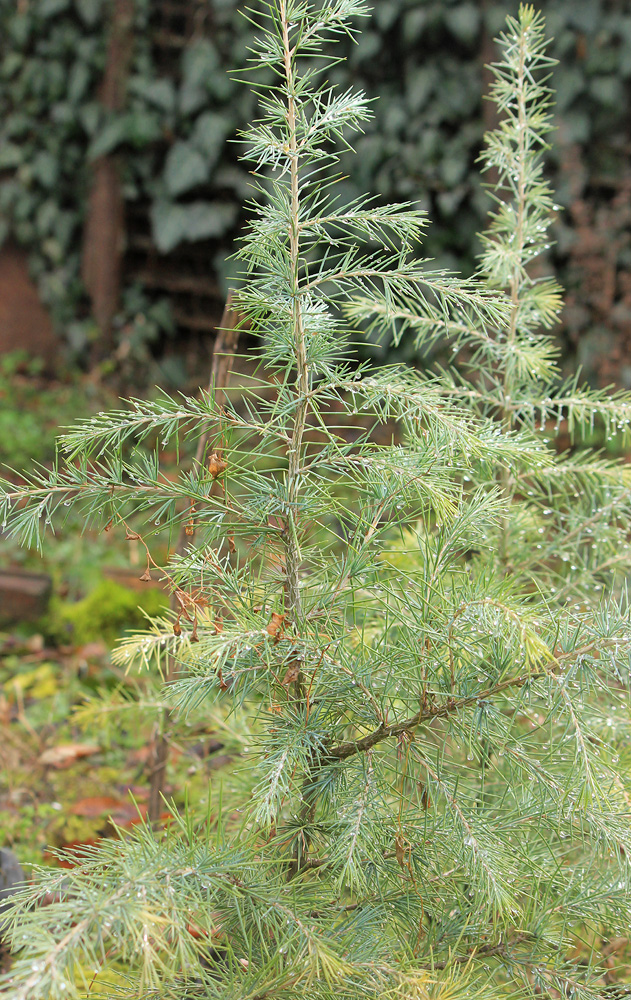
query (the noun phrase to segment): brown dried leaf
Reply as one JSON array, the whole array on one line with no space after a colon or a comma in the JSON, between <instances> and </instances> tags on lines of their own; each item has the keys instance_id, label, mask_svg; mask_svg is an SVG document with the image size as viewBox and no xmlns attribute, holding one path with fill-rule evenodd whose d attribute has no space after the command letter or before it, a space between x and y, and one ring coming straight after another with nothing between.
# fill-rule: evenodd
<instances>
[{"instance_id":1,"label":"brown dried leaf","mask_svg":"<svg viewBox=\"0 0 631 1000\"><path fill-rule=\"evenodd\" d=\"M80 799L67 809L70 814L92 819L96 819L104 815L109 815L116 809L123 804L121 800L108 796L96 796Z\"/></svg>"},{"instance_id":2,"label":"brown dried leaf","mask_svg":"<svg viewBox=\"0 0 631 1000\"><path fill-rule=\"evenodd\" d=\"M287 686L291 683L297 680L300 673L300 668L297 661L292 661L290 664L282 681L282 685Z\"/></svg>"},{"instance_id":3,"label":"brown dried leaf","mask_svg":"<svg viewBox=\"0 0 631 1000\"><path fill-rule=\"evenodd\" d=\"M208 465L208 471L212 479L216 479L220 475L226 470L228 464L221 456L214 452L210 457Z\"/></svg>"},{"instance_id":4,"label":"brown dried leaf","mask_svg":"<svg viewBox=\"0 0 631 1000\"><path fill-rule=\"evenodd\" d=\"M416 783L417 785L419 796L419 800L421 807L425 810L431 807L431 800L428 789L424 782L420 781Z\"/></svg>"},{"instance_id":5,"label":"brown dried leaf","mask_svg":"<svg viewBox=\"0 0 631 1000\"><path fill-rule=\"evenodd\" d=\"M98 660L106 657L108 652L106 644L101 641L93 641L80 646L76 649L76 654L83 659L88 660Z\"/></svg>"},{"instance_id":6,"label":"brown dried leaf","mask_svg":"<svg viewBox=\"0 0 631 1000\"><path fill-rule=\"evenodd\" d=\"M408 863L407 858L408 848L407 843L402 836L398 835L395 838L395 851L396 859L400 866L406 868Z\"/></svg>"},{"instance_id":7,"label":"brown dried leaf","mask_svg":"<svg viewBox=\"0 0 631 1000\"><path fill-rule=\"evenodd\" d=\"M275 637L281 632L282 634L282 629L287 616L276 612L272 612L272 616L270 621L266 627L266 631L270 636Z\"/></svg>"},{"instance_id":8,"label":"brown dried leaf","mask_svg":"<svg viewBox=\"0 0 631 1000\"><path fill-rule=\"evenodd\" d=\"M69 766L77 760L84 757L93 755L100 752L100 747L96 745L83 743L72 743L70 744L62 744L44 751L38 758L38 762L46 766L50 766L58 768L64 768Z\"/></svg>"}]
</instances>

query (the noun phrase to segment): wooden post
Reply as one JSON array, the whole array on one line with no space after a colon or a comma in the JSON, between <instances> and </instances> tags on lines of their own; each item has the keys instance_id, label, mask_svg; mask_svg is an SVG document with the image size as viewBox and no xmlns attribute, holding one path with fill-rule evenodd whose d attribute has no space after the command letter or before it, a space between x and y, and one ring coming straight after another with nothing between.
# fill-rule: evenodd
<instances>
[{"instance_id":1,"label":"wooden post","mask_svg":"<svg viewBox=\"0 0 631 1000\"><path fill-rule=\"evenodd\" d=\"M27 572L17 569L11 570L0 570L0 623L34 621L41 617L47 610L52 591L52 580L48 575Z\"/></svg>"},{"instance_id":2,"label":"wooden post","mask_svg":"<svg viewBox=\"0 0 631 1000\"><path fill-rule=\"evenodd\" d=\"M213 354L209 390L215 390L215 401L220 401L229 382L231 362L238 344L240 314L232 307L232 292L229 292L227 298L221 323L217 330ZM150 787L147 816L150 822L154 823L158 821L163 810L163 793L165 784L169 739L168 729L170 717L169 710L162 710L159 725L159 730L154 737L149 758L150 778ZM210 430L206 429L199 439L194 462L200 466L204 461ZM177 554L182 554L187 544L191 544L191 535L186 533L182 524L176 548ZM176 670L176 661L170 655L167 659L165 682L172 680ZM171 601L172 610L179 608L173 595Z\"/></svg>"},{"instance_id":3,"label":"wooden post","mask_svg":"<svg viewBox=\"0 0 631 1000\"><path fill-rule=\"evenodd\" d=\"M92 361L97 362L112 350L112 321L119 307L122 262L125 242L125 217L120 178L120 164L117 155L104 155L93 163L93 178L88 204L83 246L82 276L92 304L92 312L102 336L94 347ZM100 91L100 101L108 111L119 112L124 108L126 87L133 47L134 0L115 0L112 11L110 36L105 72Z\"/></svg>"}]
</instances>

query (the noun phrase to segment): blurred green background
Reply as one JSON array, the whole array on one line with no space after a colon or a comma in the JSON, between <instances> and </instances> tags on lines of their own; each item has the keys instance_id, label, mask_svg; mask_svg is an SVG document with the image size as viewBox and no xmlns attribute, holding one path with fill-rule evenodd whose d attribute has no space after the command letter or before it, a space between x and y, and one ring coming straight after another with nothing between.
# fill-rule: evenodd
<instances>
[{"instance_id":1,"label":"blurred green background","mask_svg":"<svg viewBox=\"0 0 631 1000\"><path fill-rule=\"evenodd\" d=\"M227 259L247 215L242 202L252 195L246 165L238 163L239 143L231 141L255 111L255 97L230 71L246 64L251 27L233 0L0 0L0 303L3 310L3 255L19 253L32 278L51 324L41 342L48 365L70 360L177 385L206 355L235 265ZM477 0L377 0L356 45L346 44L346 58L331 74L332 83L366 90L375 99L373 120L354 143L358 155L345 157L344 197L368 191L385 200L410 200L426 209L432 221L422 253L466 273L472 270L489 201L475 164L485 129L492 125L492 106L483 100L496 35L518 3ZM568 293L560 337L566 368L581 366L592 383L631 385L631 9L627 0L541 0L558 65L552 68L557 127L548 163L560 210L549 262ZM0 340L0 352L26 345L8 341L10 330Z\"/></svg>"}]
</instances>

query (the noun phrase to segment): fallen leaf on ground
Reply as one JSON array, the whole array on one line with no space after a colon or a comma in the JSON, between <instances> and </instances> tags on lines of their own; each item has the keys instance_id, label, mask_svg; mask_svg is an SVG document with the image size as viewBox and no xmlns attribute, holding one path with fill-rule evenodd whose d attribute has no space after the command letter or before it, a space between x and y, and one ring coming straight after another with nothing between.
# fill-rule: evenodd
<instances>
[{"instance_id":1,"label":"fallen leaf on ground","mask_svg":"<svg viewBox=\"0 0 631 1000\"><path fill-rule=\"evenodd\" d=\"M106 796L95 796L85 798L76 802L69 808L68 812L75 815L87 818L97 818L103 815L108 815L122 805L121 801L112 797Z\"/></svg>"},{"instance_id":2,"label":"fallen leaf on ground","mask_svg":"<svg viewBox=\"0 0 631 1000\"><path fill-rule=\"evenodd\" d=\"M97 641L85 644L77 648L76 653L79 657L87 660L104 658L107 654L107 647L103 642Z\"/></svg>"},{"instance_id":3,"label":"fallen leaf on ground","mask_svg":"<svg viewBox=\"0 0 631 1000\"><path fill-rule=\"evenodd\" d=\"M74 842L63 845L63 854L56 852L45 850L42 855L44 862L66 869L71 869L84 862L86 857L86 853L85 848L93 847L98 844L102 838L93 838Z\"/></svg>"},{"instance_id":4,"label":"fallen leaf on ground","mask_svg":"<svg viewBox=\"0 0 631 1000\"><path fill-rule=\"evenodd\" d=\"M112 821L119 827L127 828L145 820L147 815L147 805L144 803L135 803L131 801L127 803L120 803L116 809L111 814Z\"/></svg>"},{"instance_id":5,"label":"fallen leaf on ground","mask_svg":"<svg viewBox=\"0 0 631 1000\"><path fill-rule=\"evenodd\" d=\"M34 653L41 652L44 648L44 640L42 635L38 634L34 634L25 641L25 647L29 652Z\"/></svg>"},{"instance_id":6,"label":"fallen leaf on ground","mask_svg":"<svg viewBox=\"0 0 631 1000\"><path fill-rule=\"evenodd\" d=\"M128 766L131 766L139 764L145 764L151 756L151 747L146 745L131 751L127 755L126 761Z\"/></svg>"},{"instance_id":7,"label":"fallen leaf on ground","mask_svg":"<svg viewBox=\"0 0 631 1000\"><path fill-rule=\"evenodd\" d=\"M77 760L83 757L90 756L99 752L101 747L90 744L80 743L72 743L70 744L62 744L44 751L38 758L38 762L43 765L61 768L69 766Z\"/></svg>"},{"instance_id":8,"label":"fallen leaf on ground","mask_svg":"<svg viewBox=\"0 0 631 1000\"><path fill-rule=\"evenodd\" d=\"M145 803L137 802L132 799L124 800L108 796L95 796L82 799L73 804L68 810L69 813L85 818L94 819L104 816L108 817L119 827L127 828L144 821L147 815L147 807ZM170 817L170 813L163 812L161 818L165 819Z\"/></svg>"}]
</instances>

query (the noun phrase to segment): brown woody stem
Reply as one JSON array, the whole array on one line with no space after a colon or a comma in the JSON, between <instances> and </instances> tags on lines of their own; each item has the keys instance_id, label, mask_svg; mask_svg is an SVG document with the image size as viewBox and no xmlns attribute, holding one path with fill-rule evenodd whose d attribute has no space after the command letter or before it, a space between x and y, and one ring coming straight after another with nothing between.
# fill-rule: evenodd
<instances>
[{"instance_id":1,"label":"brown woody stem","mask_svg":"<svg viewBox=\"0 0 631 1000\"><path fill-rule=\"evenodd\" d=\"M322 763L348 759L358 753L366 751L386 739L412 731L425 722L436 718L447 717L465 707L490 698L508 689L521 687L527 682L537 680L554 672L563 662L591 651L596 648L596 643L590 643L579 649L560 654L551 661L550 669L544 668L535 673L522 672L470 696L459 698L450 697L440 705L433 703L421 708L414 716L389 725L382 724L376 729L357 740L340 743L328 749L323 757Z\"/></svg>"}]
</instances>

